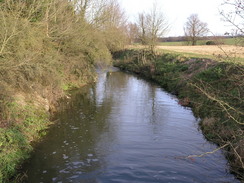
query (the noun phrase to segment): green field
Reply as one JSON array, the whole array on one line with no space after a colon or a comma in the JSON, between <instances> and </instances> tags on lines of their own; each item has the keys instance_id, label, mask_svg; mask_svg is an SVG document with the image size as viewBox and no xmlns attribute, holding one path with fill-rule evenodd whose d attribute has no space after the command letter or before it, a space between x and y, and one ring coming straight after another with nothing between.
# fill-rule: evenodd
<instances>
[{"instance_id":1,"label":"green field","mask_svg":"<svg viewBox=\"0 0 244 183\"><path fill-rule=\"evenodd\" d=\"M211 41L213 41L217 43L217 44L230 45L236 45L240 46L241 44L243 47L243 37L242 39L240 38L224 38L226 39L217 38L213 39L215 38L212 39L202 40L197 41L197 45L206 45L206 42ZM163 46L186 46L187 44L187 42L183 41L180 41L176 42L159 42L158 45Z\"/></svg>"}]
</instances>

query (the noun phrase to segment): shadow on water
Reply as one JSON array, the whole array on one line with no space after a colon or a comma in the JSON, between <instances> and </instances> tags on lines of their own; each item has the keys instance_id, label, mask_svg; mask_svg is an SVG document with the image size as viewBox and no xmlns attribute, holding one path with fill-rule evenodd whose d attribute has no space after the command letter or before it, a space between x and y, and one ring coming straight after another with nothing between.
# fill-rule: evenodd
<instances>
[{"instance_id":1,"label":"shadow on water","mask_svg":"<svg viewBox=\"0 0 244 183\"><path fill-rule=\"evenodd\" d=\"M228 172L227 162L221 152L219 152L200 158L191 159L181 158L189 155L201 153L214 150L216 146L207 142L197 128L197 121L190 110L179 105L177 99L173 96L165 92L157 86L131 75L116 71L100 72L98 82L93 85L81 88L79 91L75 91L70 99L62 103L63 109L54 116L60 121L53 127L52 127L42 143L37 146L29 162L24 166L23 171L27 173L28 179L24 182L37 183L60 182L64 183L69 182L119 182L183 182L187 183L196 182L217 182L221 183L234 182L238 182L233 175Z\"/></svg>"}]
</instances>

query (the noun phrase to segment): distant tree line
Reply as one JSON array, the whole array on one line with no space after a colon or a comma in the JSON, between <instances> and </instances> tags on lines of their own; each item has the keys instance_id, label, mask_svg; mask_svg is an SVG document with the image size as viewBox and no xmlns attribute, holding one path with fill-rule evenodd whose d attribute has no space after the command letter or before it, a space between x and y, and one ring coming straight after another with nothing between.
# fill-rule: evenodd
<instances>
[{"instance_id":1,"label":"distant tree line","mask_svg":"<svg viewBox=\"0 0 244 183\"><path fill-rule=\"evenodd\" d=\"M166 37L158 38L158 41L161 42L182 42L187 41L187 38L184 36L179 36L177 37ZM214 40L216 39L221 40L231 38L237 38L240 36L202 36L204 37L200 37L199 40Z\"/></svg>"}]
</instances>

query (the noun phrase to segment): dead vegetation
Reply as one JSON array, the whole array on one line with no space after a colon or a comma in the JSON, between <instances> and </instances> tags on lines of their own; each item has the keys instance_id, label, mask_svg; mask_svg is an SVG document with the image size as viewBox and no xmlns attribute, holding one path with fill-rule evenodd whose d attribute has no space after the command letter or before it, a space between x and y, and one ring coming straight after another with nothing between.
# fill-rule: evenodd
<instances>
[{"instance_id":1,"label":"dead vegetation","mask_svg":"<svg viewBox=\"0 0 244 183\"><path fill-rule=\"evenodd\" d=\"M219 45L205 45L203 46L157 46L158 49L166 50L184 53L190 53L202 55L207 55L219 57L226 57L227 54L230 57L244 58L244 47L239 46L223 45L217 46Z\"/></svg>"}]
</instances>

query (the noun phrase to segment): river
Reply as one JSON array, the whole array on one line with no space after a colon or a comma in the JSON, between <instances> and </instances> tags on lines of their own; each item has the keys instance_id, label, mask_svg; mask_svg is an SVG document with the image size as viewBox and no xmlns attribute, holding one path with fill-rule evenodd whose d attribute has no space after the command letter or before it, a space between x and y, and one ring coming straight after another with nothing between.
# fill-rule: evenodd
<instances>
[{"instance_id":1,"label":"river","mask_svg":"<svg viewBox=\"0 0 244 183\"><path fill-rule=\"evenodd\" d=\"M155 84L151 83L132 75L115 70L111 72L100 72L98 81L93 85L87 86L80 89L73 94L71 98L63 102L59 112L55 116L58 121L49 131L48 135L44 139L35 149L29 161L24 165L23 170L29 178L24 182L35 183L64 183L68 182L81 183L162 183L232 183L239 182L228 170L229 168L226 159L221 151L201 157L187 158L190 155L199 155L206 152L210 152L217 148L217 146L207 141L198 128L199 119L195 118L190 108L180 106L176 97L166 92Z\"/></svg>"}]
</instances>

